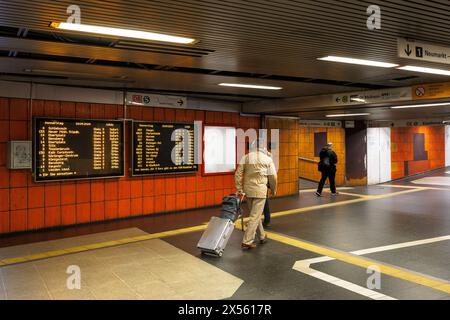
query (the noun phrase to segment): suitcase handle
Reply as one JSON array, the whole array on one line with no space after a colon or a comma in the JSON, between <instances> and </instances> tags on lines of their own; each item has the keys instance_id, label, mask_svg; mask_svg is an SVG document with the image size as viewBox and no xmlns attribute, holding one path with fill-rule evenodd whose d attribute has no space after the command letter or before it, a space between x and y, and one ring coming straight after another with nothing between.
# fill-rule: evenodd
<instances>
[{"instance_id":1,"label":"suitcase handle","mask_svg":"<svg viewBox=\"0 0 450 320\"><path fill-rule=\"evenodd\" d=\"M239 205L241 207L241 205L243 201L245 198L245 193L242 193L236 192L236 196L239 197L240 200ZM240 207L240 212L241 226L242 231L244 231L244 220L243 213L242 209Z\"/></svg>"}]
</instances>

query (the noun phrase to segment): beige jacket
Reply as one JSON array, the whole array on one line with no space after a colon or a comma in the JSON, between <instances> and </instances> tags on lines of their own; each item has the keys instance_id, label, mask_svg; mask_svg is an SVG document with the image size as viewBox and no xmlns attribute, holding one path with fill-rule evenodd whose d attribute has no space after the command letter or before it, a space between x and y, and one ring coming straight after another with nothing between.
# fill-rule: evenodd
<instances>
[{"instance_id":1,"label":"beige jacket","mask_svg":"<svg viewBox=\"0 0 450 320\"><path fill-rule=\"evenodd\" d=\"M239 163L238 167L235 174L235 178L236 188L238 192L245 193L246 196L250 198L267 198L268 189L267 185L269 185L273 195L276 195L277 183L277 174L274 162L267 152L260 150L253 152L251 152L244 156Z\"/></svg>"}]
</instances>

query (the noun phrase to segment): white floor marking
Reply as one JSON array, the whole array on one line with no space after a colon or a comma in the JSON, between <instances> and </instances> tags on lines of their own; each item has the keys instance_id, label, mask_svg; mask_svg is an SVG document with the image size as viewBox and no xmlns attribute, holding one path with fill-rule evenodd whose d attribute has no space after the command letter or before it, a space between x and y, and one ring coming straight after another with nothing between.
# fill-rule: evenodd
<instances>
[{"instance_id":1,"label":"white floor marking","mask_svg":"<svg viewBox=\"0 0 450 320\"><path fill-rule=\"evenodd\" d=\"M394 298L352 283L319 271L315 270L310 267L313 264L335 260L334 258L326 256L319 257L297 261L294 265L293 269L343 288L375 300L397 300ZM450 240L450 235L438 237L395 244L359 250L350 252L351 254L358 255L362 255L386 251L415 246Z\"/></svg>"},{"instance_id":2,"label":"white floor marking","mask_svg":"<svg viewBox=\"0 0 450 320\"><path fill-rule=\"evenodd\" d=\"M375 300L398 300L394 298L366 288L336 277L330 275L310 268L310 264L304 260L302 261L298 261L294 264L293 269L319 279L348 290Z\"/></svg>"},{"instance_id":3,"label":"white floor marking","mask_svg":"<svg viewBox=\"0 0 450 320\"><path fill-rule=\"evenodd\" d=\"M450 177L427 177L412 181L412 183L417 184L437 185L446 186L450 186Z\"/></svg>"}]
</instances>

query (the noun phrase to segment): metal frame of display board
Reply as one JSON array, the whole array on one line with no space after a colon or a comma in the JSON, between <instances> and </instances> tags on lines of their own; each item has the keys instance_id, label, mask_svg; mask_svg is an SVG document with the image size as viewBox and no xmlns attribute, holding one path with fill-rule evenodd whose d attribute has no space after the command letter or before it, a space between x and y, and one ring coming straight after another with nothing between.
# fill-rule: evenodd
<instances>
[{"instance_id":1,"label":"metal frame of display board","mask_svg":"<svg viewBox=\"0 0 450 320\"><path fill-rule=\"evenodd\" d=\"M33 133L32 142L33 146L32 147L32 171L33 181L36 183L49 183L53 182L76 181L90 180L109 179L113 179L122 178L126 177L125 170L125 132L126 120L112 119L99 119L75 118L53 117L44 117L36 116L32 118L32 135ZM122 175L117 175L99 176L80 178L66 178L58 179L40 180L36 180L36 133L35 135L36 127L36 119L60 120L64 121L71 120L79 121L106 122L114 122L122 124L122 163L121 167Z\"/></svg>"},{"instance_id":2,"label":"metal frame of display board","mask_svg":"<svg viewBox=\"0 0 450 320\"><path fill-rule=\"evenodd\" d=\"M130 148L131 160L129 168L130 176L133 177L157 176L166 175L191 175L196 174L199 170L199 164L196 164L197 168L190 171L180 172L160 172L150 173L134 174L133 170L134 162L134 123L146 123L150 124L154 123L159 124L173 124L190 125L194 125L194 123L186 122L181 122L159 121L155 121L135 120L131 120L131 124L130 133L131 141ZM195 135L194 140L195 142Z\"/></svg>"}]
</instances>

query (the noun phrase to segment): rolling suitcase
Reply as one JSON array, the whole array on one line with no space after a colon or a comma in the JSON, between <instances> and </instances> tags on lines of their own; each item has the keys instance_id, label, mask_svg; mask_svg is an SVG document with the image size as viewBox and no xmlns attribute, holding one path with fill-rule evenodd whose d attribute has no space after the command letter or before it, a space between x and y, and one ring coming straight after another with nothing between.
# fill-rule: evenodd
<instances>
[{"instance_id":1,"label":"rolling suitcase","mask_svg":"<svg viewBox=\"0 0 450 320\"><path fill-rule=\"evenodd\" d=\"M212 217L206 229L197 245L202 253L211 254L221 257L225 249L227 243L234 229L234 222L240 217L242 217L240 206L244 196L231 195L223 198L221 213L220 217Z\"/></svg>"},{"instance_id":2,"label":"rolling suitcase","mask_svg":"<svg viewBox=\"0 0 450 320\"><path fill-rule=\"evenodd\" d=\"M234 222L228 219L224 219L219 217L212 217L209 223L207 228L203 234L197 246L201 251L203 253L207 253L216 255L220 257L222 256L227 243L234 229Z\"/></svg>"}]
</instances>

